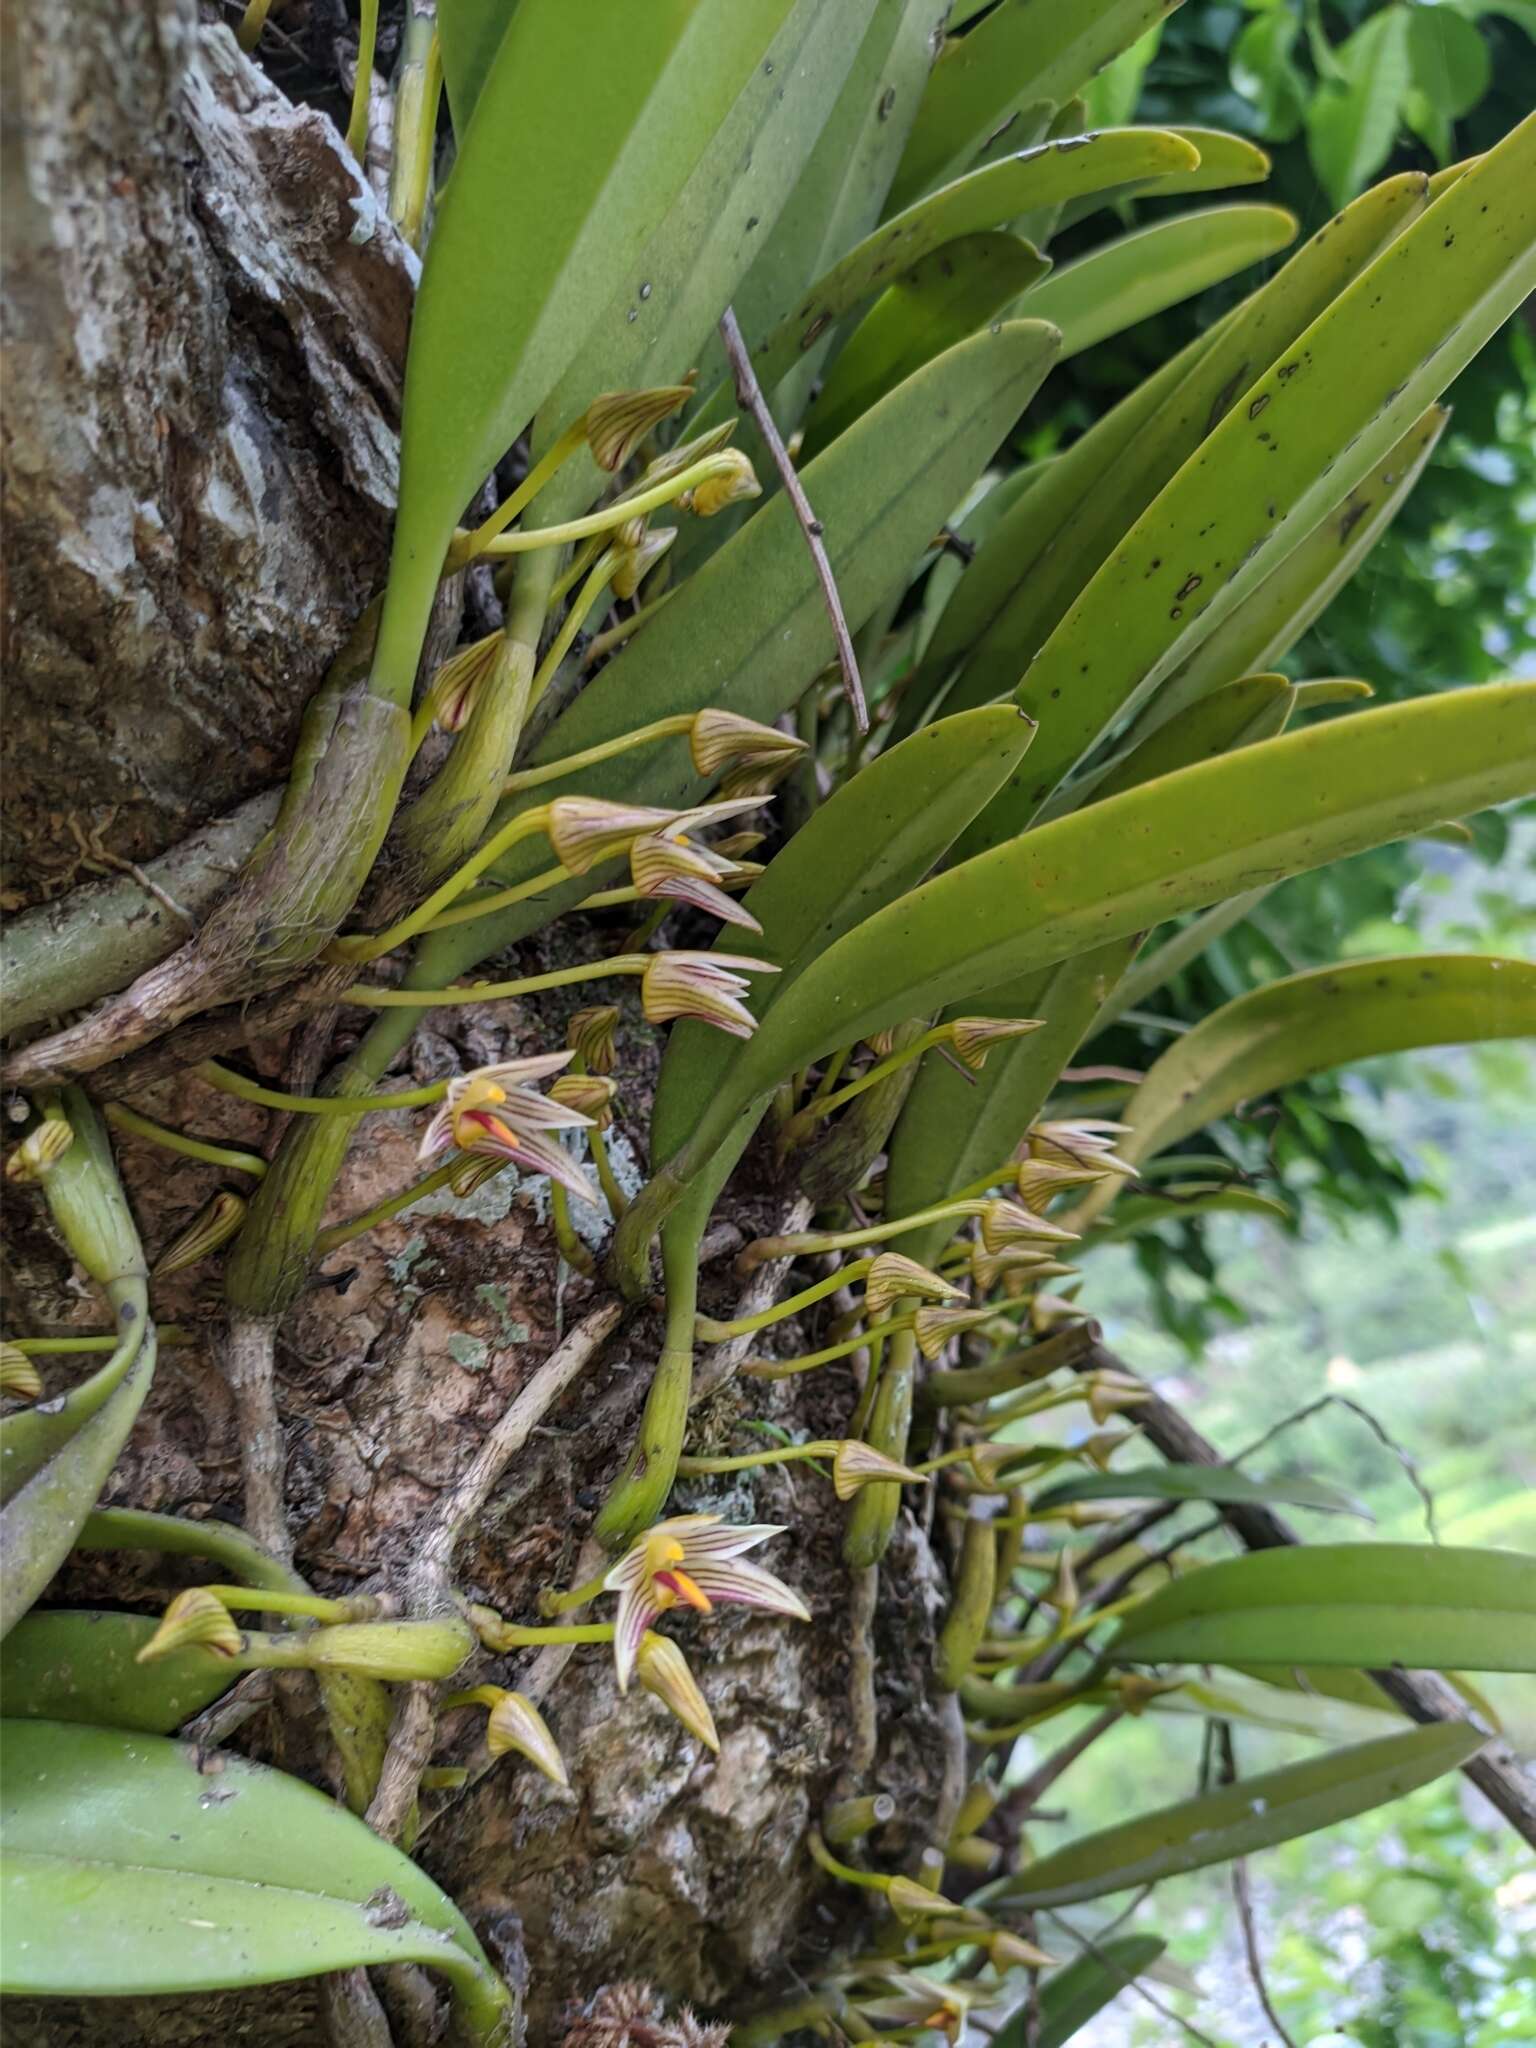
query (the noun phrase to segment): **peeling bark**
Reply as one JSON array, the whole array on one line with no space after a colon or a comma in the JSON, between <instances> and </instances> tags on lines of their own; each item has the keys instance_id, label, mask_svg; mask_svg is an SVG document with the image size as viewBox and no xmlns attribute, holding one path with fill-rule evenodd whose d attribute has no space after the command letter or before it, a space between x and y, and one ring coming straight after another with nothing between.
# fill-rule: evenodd
<instances>
[{"instance_id":1,"label":"peeling bark","mask_svg":"<svg viewBox=\"0 0 1536 2048\"><path fill-rule=\"evenodd\" d=\"M94 0L64 9L10 0L5 12L4 417L7 902L13 907L58 893L90 861L92 834L112 856L143 862L284 773L304 704L383 574L395 485L399 386L416 260L389 228L330 121L283 98L221 28L198 28L193 0Z\"/></svg>"}]
</instances>

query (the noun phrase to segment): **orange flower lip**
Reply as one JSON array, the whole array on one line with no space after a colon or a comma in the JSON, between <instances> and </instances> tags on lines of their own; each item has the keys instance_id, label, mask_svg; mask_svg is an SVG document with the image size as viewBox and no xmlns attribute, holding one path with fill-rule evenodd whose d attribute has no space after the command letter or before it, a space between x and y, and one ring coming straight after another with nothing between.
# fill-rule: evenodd
<instances>
[{"instance_id":1,"label":"orange flower lip","mask_svg":"<svg viewBox=\"0 0 1536 2048\"><path fill-rule=\"evenodd\" d=\"M713 1604L709 1598L687 1573L676 1568L657 1571L652 1575L654 1583L663 1588L676 1599L680 1599L702 1614L712 1613Z\"/></svg>"}]
</instances>

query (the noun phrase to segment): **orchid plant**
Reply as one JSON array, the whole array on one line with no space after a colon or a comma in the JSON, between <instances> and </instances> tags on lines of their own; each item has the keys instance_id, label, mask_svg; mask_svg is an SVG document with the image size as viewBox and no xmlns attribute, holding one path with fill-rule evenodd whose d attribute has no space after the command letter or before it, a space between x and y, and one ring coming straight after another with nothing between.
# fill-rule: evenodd
<instances>
[{"instance_id":1,"label":"orchid plant","mask_svg":"<svg viewBox=\"0 0 1536 2048\"><path fill-rule=\"evenodd\" d=\"M1178 0L959 8L937 59L919 0L690 0L638 16L622 0L437 1L434 51L455 140L451 177L418 127L433 203L407 369L398 522L365 677L313 707L278 823L187 946L9 1055L24 1126L7 1160L108 1306L97 1369L71 1375L59 1339L8 1336L4 1352L5 1715L15 1881L3 1982L20 1995L167 1993L422 1962L445 1975L459 2037L495 2048L517 2037L520 1991L408 1850L423 1825L511 1755L520 1799L579 1799L584 1761L558 1746L565 1687L657 1699L698 1749L719 1751L711 1668L733 1653L721 1606L841 1632L832 1597L869 1600L920 1551L942 1608L912 1676L957 1745L944 1795L897 1817L875 1775L884 1698L866 1675L863 1761L793 1846L784 1881L835 1906L814 1971L739 1987L734 2041L965 2039L977 2012L999 2048L1064 2042L1162 1950L1082 1938L1059 1909L1262 1850L1461 1767L1529 1830L1485 1701L1405 1674L1536 1669L1531 1561L1494 1550L1291 1543L1276 1506L1349 1513L1337 1488L1225 1463L1105 1345L1092 1313L1099 1247L1203 1207L1276 1208L1189 1142L1244 1102L1333 1063L1536 1028L1536 971L1518 959L1425 955L1288 977L1215 1011L1143 1074L1085 1081L1077 1049L1294 874L1536 792L1536 686L1520 681L1316 720L1365 690L1281 672L1285 655L1407 494L1443 426L1442 392L1536 283L1536 122L1465 164L1376 186L1281 263L1295 221L1262 202L1167 214L1052 268L1058 233L1104 209L1261 181L1263 152L1219 132L1089 125L1082 94ZM508 1170L549 1204L547 1256L592 1297L586 1322L535 1365L396 1573L360 1594L318 1592L294 1569L272 1369L276 1332L325 1255L445 1189ZM621 1320L640 1337L646 1406L603 1480L580 1582L502 1614L459 1561L528 1438ZM175 1328L157 1312L165 1274L222 1258L225 1368L240 1401L246 1530L97 1505ZM1054 1768L1141 1712L1290 1729L1326 1745L1299 1761L1035 1854L1024 1830ZM251 1672L311 1674L350 1814L244 1761L240 1843L186 1796L183 1731ZM1023 462L1013 432L1061 359L1260 263L1266 278L1074 441ZM209 1088L288 1119L271 1157L205 1142L116 1099L151 1041ZM36 1608L77 1548L199 1556L218 1572L149 1616ZM108 1133L240 1175L149 1270ZM367 1027L319 1088L276 1089L220 1061L250 1003ZM778 1537L797 1577L811 1531L716 1510L805 1463L830 1478L841 1573L799 1590L747 1556ZM417 1179L356 1216L326 1219L351 1134L366 1115L420 1114ZM417 1024L465 1005L504 1024L515 1054L390 1088ZM424 669L429 620L471 566L502 622ZM1085 1707L1096 1717L1022 1793L1007 1762L1017 1740ZM1252 1547L1232 1558L1143 1539L1194 1502ZM83 1956L67 1914L83 1871L121 1937ZM558 923L562 965L470 980ZM609 1149L616 1120L645 1142L649 1176L625 1190ZM740 1302L699 1273L723 1218ZM656 1077L621 1049L631 1029L669 1027ZM148 1880L135 1849L164 1808L179 1825ZM620 983L567 1016L562 991ZM589 81L590 119L553 85ZM608 2023L594 1995L568 2038Z\"/></svg>"}]
</instances>

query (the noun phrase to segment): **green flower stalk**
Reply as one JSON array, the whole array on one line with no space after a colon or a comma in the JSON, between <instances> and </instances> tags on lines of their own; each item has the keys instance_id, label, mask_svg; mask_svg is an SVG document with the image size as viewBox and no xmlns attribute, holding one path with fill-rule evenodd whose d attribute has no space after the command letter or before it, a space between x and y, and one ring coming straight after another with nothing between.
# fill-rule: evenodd
<instances>
[{"instance_id":1,"label":"green flower stalk","mask_svg":"<svg viewBox=\"0 0 1536 2048\"><path fill-rule=\"evenodd\" d=\"M963 1018L933 1027L881 1059L854 1080L826 1095L820 1094L786 1123L779 1135L780 1151L786 1151L810 1138L819 1122L928 1051L941 1046L949 1046L971 1071L981 1071L992 1044L1042 1028L1039 1020Z\"/></svg>"},{"instance_id":2,"label":"green flower stalk","mask_svg":"<svg viewBox=\"0 0 1536 2048\"><path fill-rule=\"evenodd\" d=\"M240 1230L247 1212L247 1204L243 1197L229 1190L221 1190L204 1207L193 1220L160 1254L153 1269L154 1277L161 1278L194 1265L218 1250Z\"/></svg>"},{"instance_id":3,"label":"green flower stalk","mask_svg":"<svg viewBox=\"0 0 1536 2048\"><path fill-rule=\"evenodd\" d=\"M916 1363L916 1339L911 1329L898 1332L883 1363L865 1436L873 1448L900 1463L905 1459L911 1420ZM890 1539L900 1503L900 1488L876 1483L863 1489L854 1503L843 1545L844 1560L856 1568L878 1563Z\"/></svg>"},{"instance_id":4,"label":"green flower stalk","mask_svg":"<svg viewBox=\"0 0 1536 2048\"><path fill-rule=\"evenodd\" d=\"M860 1869L842 1862L832 1855L818 1830L812 1828L807 1837L807 1847L813 1861L828 1875L843 1883L882 1893L898 1917L906 1922L916 1922L927 1918L963 1914L966 1908L903 1876L893 1876Z\"/></svg>"},{"instance_id":5,"label":"green flower stalk","mask_svg":"<svg viewBox=\"0 0 1536 2048\"><path fill-rule=\"evenodd\" d=\"M683 1456L677 1466L679 1477L709 1476L792 1462L831 1462L830 1476L838 1499L851 1500L862 1486L876 1480L898 1483L923 1483L923 1474L891 1460L858 1439L819 1440L733 1456Z\"/></svg>"},{"instance_id":6,"label":"green flower stalk","mask_svg":"<svg viewBox=\"0 0 1536 2048\"><path fill-rule=\"evenodd\" d=\"M104 1104L102 1113L111 1127L183 1156L244 1173L259 1180L266 1172L268 1163L261 1155L193 1138L164 1126L118 1102Z\"/></svg>"}]
</instances>

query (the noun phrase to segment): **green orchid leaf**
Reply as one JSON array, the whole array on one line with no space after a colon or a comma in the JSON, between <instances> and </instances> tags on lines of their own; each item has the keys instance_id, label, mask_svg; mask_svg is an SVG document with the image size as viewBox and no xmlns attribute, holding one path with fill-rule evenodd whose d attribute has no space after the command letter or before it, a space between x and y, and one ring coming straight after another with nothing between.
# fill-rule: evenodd
<instances>
[{"instance_id":1,"label":"green orchid leaf","mask_svg":"<svg viewBox=\"0 0 1536 2048\"><path fill-rule=\"evenodd\" d=\"M1173 11L1179 0L1078 0L1071 7L1041 7L1032 0L1007 0L966 36L947 43L931 79L891 188L890 210L905 208L932 187L963 172L983 146L995 138L1005 141L1020 111L1031 103L1065 104L1104 67Z\"/></svg>"},{"instance_id":2,"label":"green orchid leaf","mask_svg":"<svg viewBox=\"0 0 1536 2048\"><path fill-rule=\"evenodd\" d=\"M1117 406L1066 452L1048 478L1047 491L994 535L968 571L914 687L937 681L958 662L966 664L948 703L953 710L1010 693L1100 566L1261 372L1297 339L1392 238L1424 209L1424 180L1405 176L1375 188L1303 245L1268 282ZM1273 667L1271 658L1226 666L1220 680Z\"/></svg>"},{"instance_id":3,"label":"green orchid leaf","mask_svg":"<svg viewBox=\"0 0 1536 2048\"><path fill-rule=\"evenodd\" d=\"M1130 1009L1138 1008L1145 1000L1202 955L1211 944L1244 921L1269 893L1272 885L1266 883L1215 906L1184 923L1163 942L1133 962L1099 1012L1085 1037L1094 1037Z\"/></svg>"},{"instance_id":4,"label":"green orchid leaf","mask_svg":"<svg viewBox=\"0 0 1536 2048\"><path fill-rule=\"evenodd\" d=\"M413 315L402 423L400 504L374 667L374 691L407 702L448 539L471 494L550 395L610 305L613 288L703 159L797 0L656 0L639 35L626 0L593 0L574 10L563 0L521 0L500 39L440 202ZM571 91L579 86L581 119L571 119Z\"/></svg>"},{"instance_id":5,"label":"green orchid leaf","mask_svg":"<svg viewBox=\"0 0 1536 2048\"><path fill-rule=\"evenodd\" d=\"M724 306L730 303L792 195L802 166L822 135L875 11L875 0L793 0L755 66L743 75L739 94L680 190L638 247L626 251L610 277L610 298L541 409L534 438L534 454L543 453L597 392L673 383L699 361ZM596 496L604 478L585 458L562 475L540 508L540 516L566 517Z\"/></svg>"},{"instance_id":6,"label":"green orchid leaf","mask_svg":"<svg viewBox=\"0 0 1536 2048\"><path fill-rule=\"evenodd\" d=\"M1063 2048L1129 1985L1163 1955L1167 1944L1155 1935L1126 1935L1100 1943L1061 1969L1046 1976L1039 1987L1039 2028L1031 2034L1028 2012L1017 2013L993 2037L994 2048Z\"/></svg>"},{"instance_id":7,"label":"green orchid leaf","mask_svg":"<svg viewBox=\"0 0 1536 2048\"><path fill-rule=\"evenodd\" d=\"M1184 196L1265 182L1272 167L1268 154L1249 139L1219 130L1181 124L1173 130L1200 152L1199 165L1155 182L1133 182L1089 199L1074 202L1063 208L1056 229L1062 232L1104 205L1119 206L1142 197Z\"/></svg>"},{"instance_id":8,"label":"green orchid leaf","mask_svg":"<svg viewBox=\"0 0 1536 2048\"><path fill-rule=\"evenodd\" d=\"M964 235L1006 227L1022 214L1132 180L1151 179L1192 168L1198 159L1193 146L1171 131L1132 128L1041 144L962 178L894 216L839 258L801 298L792 312L763 339L748 334L755 370L765 390L772 390L831 327L939 247ZM723 392L700 410L702 422L722 415L727 402Z\"/></svg>"},{"instance_id":9,"label":"green orchid leaf","mask_svg":"<svg viewBox=\"0 0 1536 2048\"><path fill-rule=\"evenodd\" d=\"M764 505L719 554L685 583L633 643L605 668L550 730L532 758L555 761L660 718L717 705L767 723L779 716L836 653L825 602L791 505L779 498ZM973 337L917 371L841 436L804 473L847 615L856 628L888 589L892 563L914 560L1016 419L1055 359L1055 331L1037 323L1012 323ZM514 800L497 815L498 826L527 803L570 791L616 800L677 807L696 801L705 788L682 739L627 753ZM596 875L558 886L539 901L432 936L423 944L413 976L420 986L437 986L603 885ZM498 884L518 883L549 865L549 855L528 842L492 870Z\"/></svg>"},{"instance_id":10,"label":"green orchid leaf","mask_svg":"<svg viewBox=\"0 0 1536 2048\"><path fill-rule=\"evenodd\" d=\"M1033 1908L1074 1903L1231 1860L1313 1832L1394 1800L1467 1761L1487 1738L1466 1724L1441 1724L1405 1731L1243 1779L1236 1784L1092 1834L1046 1856L985 1892L995 1901Z\"/></svg>"},{"instance_id":11,"label":"green orchid leaf","mask_svg":"<svg viewBox=\"0 0 1536 2048\"><path fill-rule=\"evenodd\" d=\"M28 1613L7 1636L0 1667L0 1718L80 1722L102 1727L168 1734L227 1690L239 1673L205 1648L191 1646L141 1666L134 1659L159 1627L156 1618L112 1612L54 1610Z\"/></svg>"},{"instance_id":12,"label":"green orchid leaf","mask_svg":"<svg viewBox=\"0 0 1536 2048\"><path fill-rule=\"evenodd\" d=\"M1414 488L1449 422L1450 409L1438 404L1429 408L1389 453L1176 668L1149 701L1132 727L1133 736L1143 736L1237 673L1271 666L1282 659L1326 608L1388 528Z\"/></svg>"},{"instance_id":13,"label":"green orchid leaf","mask_svg":"<svg viewBox=\"0 0 1536 2048\"><path fill-rule=\"evenodd\" d=\"M1536 283L1536 115L1479 160L1361 271L1287 351L1247 389L1093 576L1028 670L1018 697L1042 725L1027 779L966 837L969 850L1017 832L1068 770L1121 716L1138 709L1155 688L1378 463Z\"/></svg>"},{"instance_id":14,"label":"green orchid leaf","mask_svg":"<svg viewBox=\"0 0 1536 2048\"><path fill-rule=\"evenodd\" d=\"M1157 1060L1121 1114L1130 1129L1117 1142L1118 1154L1134 1166L1237 1108L1314 1074L1361 1059L1431 1046L1536 1036L1536 964L1512 957L1423 953L1410 956L1352 961L1335 968L1307 971L1263 986L1211 1013ZM1101 1212L1113 1198L1114 1182L1093 1188L1075 1212L1083 1221Z\"/></svg>"},{"instance_id":15,"label":"green orchid leaf","mask_svg":"<svg viewBox=\"0 0 1536 2048\"><path fill-rule=\"evenodd\" d=\"M885 0L876 8L836 102L772 230L758 235L759 251L731 298L744 335L752 339L770 333L789 313L815 279L874 229L938 49L930 0ZM772 397L776 418L786 433L797 423L831 334L804 353ZM701 389L711 392L730 380L722 349L716 339L700 355Z\"/></svg>"},{"instance_id":16,"label":"green orchid leaf","mask_svg":"<svg viewBox=\"0 0 1536 2048\"><path fill-rule=\"evenodd\" d=\"M729 1075L688 1144L689 1161L674 1164L674 1179L686 1178L740 1117L762 1103L778 1080L837 1047L944 1004L959 1003L1088 948L1136 933L1155 921L1398 837L1449 814L1463 813L1536 790L1536 684L1510 682L1379 709L1238 750L1060 818L943 873L870 918L820 956L775 1004L770 1020L738 1051ZM1031 779L1029 754L1014 781Z\"/></svg>"},{"instance_id":17,"label":"green orchid leaf","mask_svg":"<svg viewBox=\"0 0 1536 2048\"><path fill-rule=\"evenodd\" d=\"M240 1987L373 1963L414 1962L445 1972L466 2038L490 2048L511 2038L516 2007L459 1911L416 1865L312 1787L234 1755L135 1734L58 1722L20 1721L6 1725L0 1763L5 1911L0 1926L0 1980L8 1993L35 1996L150 1995ZM81 1941L77 1909L83 1896L93 1903L90 1940Z\"/></svg>"},{"instance_id":18,"label":"green orchid leaf","mask_svg":"<svg viewBox=\"0 0 1536 2048\"><path fill-rule=\"evenodd\" d=\"M1070 357L1277 254L1296 238L1297 218L1282 207L1244 204L1211 208L1177 216L1117 238L1060 269L1032 289L1015 310L1052 321L1063 333L1063 358Z\"/></svg>"},{"instance_id":19,"label":"green orchid leaf","mask_svg":"<svg viewBox=\"0 0 1536 2048\"><path fill-rule=\"evenodd\" d=\"M1311 1683L1304 1687L1273 1683L1225 1669L1215 1678L1192 1672L1177 1687L1149 1694L1147 1705L1151 1712L1227 1720L1253 1727L1310 1737L1333 1744L1367 1741L1401 1730L1402 1720L1387 1707L1383 1697L1369 1681L1362 1681L1362 1697L1357 1700L1332 1697Z\"/></svg>"},{"instance_id":20,"label":"green orchid leaf","mask_svg":"<svg viewBox=\"0 0 1536 2048\"><path fill-rule=\"evenodd\" d=\"M1291 1212L1284 1203L1253 1190L1220 1182L1178 1184L1159 1194L1125 1195L1115 1206L1111 1222L1096 1226L1086 1238L1084 1249L1128 1241L1165 1223L1180 1223L1194 1217L1225 1213L1260 1216L1285 1228L1292 1222Z\"/></svg>"},{"instance_id":21,"label":"green orchid leaf","mask_svg":"<svg viewBox=\"0 0 1536 2048\"><path fill-rule=\"evenodd\" d=\"M1329 1483L1298 1477L1261 1480L1233 1468L1182 1466L1149 1466L1076 1476L1054 1484L1036 1496L1033 1504L1041 1508L1088 1500L1136 1500L1203 1501L1221 1504L1266 1503L1371 1517L1362 1503Z\"/></svg>"},{"instance_id":22,"label":"green orchid leaf","mask_svg":"<svg viewBox=\"0 0 1536 2048\"><path fill-rule=\"evenodd\" d=\"M1133 734L1131 743L1094 769L1062 786L1042 808L1042 822L1088 803L1103 800L1193 764L1278 735L1285 728L1296 703L1296 690L1282 674L1261 674L1239 678L1207 696L1138 741Z\"/></svg>"},{"instance_id":23,"label":"green orchid leaf","mask_svg":"<svg viewBox=\"0 0 1536 2048\"><path fill-rule=\"evenodd\" d=\"M98 1508L87 1517L74 1538L74 1549L94 1551L138 1549L208 1560L227 1578L254 1587L306 1592L312 1590L297 1572L275 1560L240 1529L211 1519L199 1522L139 1510ZM354 1812L365 1812L373 1797L387 1744L394 1703L384 1683L350 1669L317 1670L314 1677L340 1761L346 1801ZM160 1670L172 1659L151 1668Z\"/></svg>"},{"instance_id":24,"label":"green orchid leaf","mask_svg":"<svg viewBox=\"0 0 1536 2048\"><path fill-rule=\"evenodd\" d=\"M898 279L876 303L841 350L809 413L804 450L813 457L871 406L924 363L979 329L1050 268L1031 245L1009 234L986 232L947 242Z\"/></svg>"},{"instance_id":25,"label":"green orchid leaf","mask_svg":"<svg viewBox=\"0 0 1536 2048\"><path fill-rule=\"evenodd\" d=\"M1310 1546L1254 1553L1205 1567L1160 1589L1126 1617L1108 1649L1115 1661L1343 1665L1358 1669L1388 1667L1536 1672L1536 1559L1515 1552L1432 1545L1375 1544Z\"/></svg>"},{"instance_id":26,"label":"green orchid leaf","mask_svg":"<svg viewBox=\"0 0 1536 2048\"><path fill-rule=\"evenodd\" d=\"M463 137L500 42L518 0L437 0L436 23L441 49L444 84L456 136Z\"/></svg>"}]
</instances>

